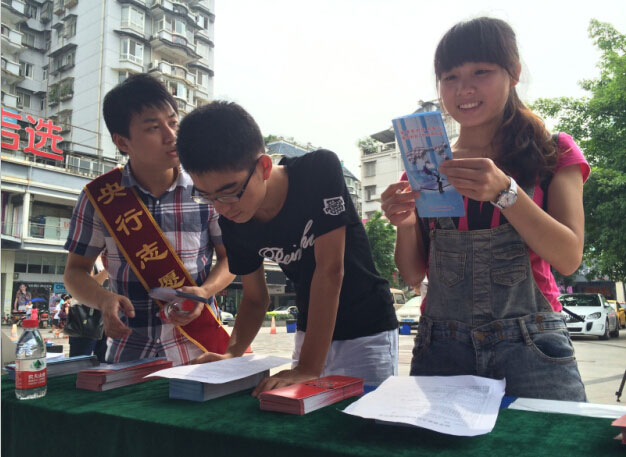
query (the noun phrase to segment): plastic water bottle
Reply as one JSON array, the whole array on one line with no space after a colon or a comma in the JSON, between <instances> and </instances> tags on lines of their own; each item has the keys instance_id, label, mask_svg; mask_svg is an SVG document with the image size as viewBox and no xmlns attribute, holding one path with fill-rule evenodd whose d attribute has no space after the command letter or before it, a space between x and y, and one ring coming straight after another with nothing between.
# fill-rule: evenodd
<instances>
[{"instance_id":1,"label":"plastic water bottle","mask_svg":"<svg viewBox=\"0 0 626 457\"><path fill-rule=\"evenodd\" d=\"M180 303L176 302L169 303L162 307L158 315L163 322L170 323L170 316L172 312L176 311L178 315L184 316L190 313L194 310L195 306L195 302L189 299L186 299Z\"/></svg>"},{"instance_id":2,"label":"plastic water bottle","mask_svg":"<svg viewBox=\"0 0 626 457\"><path fill-rule=\"evenodd\" d=\"M16 351L15 388L16 397L21 400L40 398L46 395L47 387L46 348L43 340L38 330L38 320L34 319L27 319L21 322L24 329L24 331L17 343Z\"/></svg>"}]
</instances>

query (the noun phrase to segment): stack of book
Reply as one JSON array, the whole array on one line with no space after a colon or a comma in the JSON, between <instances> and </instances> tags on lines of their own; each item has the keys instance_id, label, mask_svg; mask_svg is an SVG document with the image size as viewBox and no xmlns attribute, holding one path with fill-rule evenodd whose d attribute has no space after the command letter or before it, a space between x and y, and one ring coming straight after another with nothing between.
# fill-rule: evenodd
<instances>
[{"instance_id":1,"label":"stack of book","mask_svg":"<svg viewBox=\"0 0 626 457\"><path fill-rule=\"evenodd\" d=\"M139 383L151 380L151 378L143 378L152 373L172 366L172 362L163 357L159 358L152 358L140 359L135 361L112 364L104 364L94 369L83 370L78 372L76 384L76 388L95 391L103 391L125 386Z\"/></svg>"},{"instance_id":2,"label":"stack of book","mask_svg":"<svg viewBox=\"0 0 626 457\"><path fill-rule=\"evenodd\" d=\"M201 402L224 396L229 394L256 387L265 377L269 376L269 369L262 372L224 383L219 383L215 384L189 380L176 379L174 378L170 379L170 384L169 397L173 399L181 399Z\"/></svg>"},{"instance_id":3,"label":"stack of book","mask_svg":"<svg viewBox=\"0 0 626 457\"><path fill-rule=\"evenodd\" d=\"M260 409L263 410L302 415L350 397L362 394L364 379L342 376L328 376L309 381L267 391L260 394Z\"/></svg>"},{"instance_id":4,"label":"stack of book","mask_svg":"<svg viewBox=\"0 0 626 457\"><path fill-rule=\"evenodd\" d=\"M48 358L46 362L47 368L47 378L51 378L61 376L77 373L82 370L93 367L98 366L99 362L96 356L92 355L93 356L78 356L66 358L61 356L53 358ZM10 364L4 367L6 368L10 380L15 380L15 364Z\"/></svg>"}]
</instances>

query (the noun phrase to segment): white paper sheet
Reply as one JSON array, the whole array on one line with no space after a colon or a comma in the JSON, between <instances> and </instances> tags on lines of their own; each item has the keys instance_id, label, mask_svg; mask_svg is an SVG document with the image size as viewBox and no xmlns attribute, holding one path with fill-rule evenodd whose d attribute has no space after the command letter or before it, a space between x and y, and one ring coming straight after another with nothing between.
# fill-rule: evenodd
<instances>
[{"instance_id":1,"label":"white paper sheet","mask_svg":"<svg viewBox=\"0 0 626 457\"><path fill-rule=\"evenodd\" d=\"M193 365L187 365L170 368L158 371L151 374L145 377L161 377L196 381L213 384L220 384L240 379L249 376L286 364L291 363L292 359L280 357L263 355L252 355L250 356L238 357L215 362Z\"/></svg>"},{"instance_id":2,"label":"white paper sheet","mask_svg":"<svg viewBox=\"0 0 626 457\"><path fill-rule=\"evenodd\" d=\"M411 425L425 428L448 434L462 436L472 436L489 433L494 427L505 388L505 381L472 376L428 377L404 377L392 376L383 382L378 388L347 407L344 411L349 414L381 421Z\"/></svg>"},{"instance_id":3,"label":"white paper sheet","mask_svg":"<svg viewBox=\"0 0 626 457\"><path fill-rule=\"evenodd\" d=\"M548 400L525 398L518 398L507 408L510 409L528 411L554 413L569 414L592 417L614 419L626 415L626 406L586 403L566 401Z\"/></svg>"},{"instance_id":4,"label":"white paper sheet","mask_svg":"<svg viewBox=\"0 0 626 457\"><path fill-rule=\"evenodd\" d=\"M46 360L55 359L65 358L64 354L62 353L46 353Z\"/></svg>"}]
</instances>

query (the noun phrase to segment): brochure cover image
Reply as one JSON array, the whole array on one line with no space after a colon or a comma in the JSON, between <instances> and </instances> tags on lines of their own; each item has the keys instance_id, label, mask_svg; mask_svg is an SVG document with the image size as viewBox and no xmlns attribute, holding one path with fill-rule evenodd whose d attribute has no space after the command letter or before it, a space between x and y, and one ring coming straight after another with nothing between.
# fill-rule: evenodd
<instances>
[{"instance_id":1,"label":"brochure cover image","mask_svg":"<svg viewBox=\"0 0 626 457\"><path fill-rule=\"evenodd\" d=\"M439 173L439 166L442 161L452 159L452 153L448 140L441 113L436 111L421 113L417 113L397 118L392 121L409 181L412 189L420 192L420 197L415 200L418 211L419 217L459 217L465 214L464 204L462 196L454 189L443 175Z\"/></svg>"}]
</instances>

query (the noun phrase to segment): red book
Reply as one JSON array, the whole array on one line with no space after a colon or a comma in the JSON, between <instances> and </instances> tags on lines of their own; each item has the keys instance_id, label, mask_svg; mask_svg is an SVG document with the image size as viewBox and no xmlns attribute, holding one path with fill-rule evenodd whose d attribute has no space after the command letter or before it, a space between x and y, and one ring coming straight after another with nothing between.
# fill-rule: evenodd
<instances>
[{"instance_id":1,"label":"red book","mask_svg":"<svg viewBox=\"0 0 626 457\"><path fill-rule=\"evenodd\" d=\"M101 391L152 380L158 378L143 378L156 371L172 367L172 362L164 358L148 358L129 362L123 362L115 364L109 364L101 365L97 368L78 371L76 384L76 388L88 390Z\"/></svg>"},{"instance_id":2,"label":"red book","mask_svg":"<svg viewBox=\"0 0 626 457\"><path fill-rule=\"evenodd\" d=\"M309 381L267 391L260 394L260 409L263 410L302 415L350 397L362 394L364 379L344 376L328 376Z\"/></svg>"}]
</instances>

